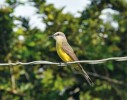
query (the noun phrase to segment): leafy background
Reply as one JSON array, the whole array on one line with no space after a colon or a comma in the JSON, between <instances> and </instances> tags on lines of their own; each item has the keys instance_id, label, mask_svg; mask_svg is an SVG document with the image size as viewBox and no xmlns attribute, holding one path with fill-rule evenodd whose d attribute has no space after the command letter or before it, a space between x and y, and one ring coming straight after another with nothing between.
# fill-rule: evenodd
<instances>
[{"instance_id":1,"label":"leafy background","mask_svg":"<svg viewBox=\"0 0 127 100\"><path fill-rule=\"evenodd\" d=\"M70 13L63 13L63 8L57 8L52 4L47 4L45 0L29 0L28 3L32 3L34 7L39 10L35 13L42 15L42 23L44 23L46 27L43 31L37 28L31 28L29 24L29 19L22 17L17 17L12 14L15 8L20 5L25 5L22 3L17 0L5 0L8 5L0 8L0 63L13 62L19 62L17 61L27 62L37 60L43 60L59 62L61 61L56 52L55 47L55 42L53 39L49 39L48 36L58 31L64 32L67 37L69 42L73 48L79 59L84 60L99 59L111 57L122 56L127 56L127 5L127 0L91 0L91 4L86 8L80 12L81 16L77 17ZM121 62L110 61L105 63L96 65L82 64L87 72L89 72L91 78L95 84L93 87L89 86L86 82L83 77L79 75L72 72L69 67L62 67L54 65L29 65L23 66L19 65L13 66L0 66L0 99L3 100L67 100L127 100L127 77L127 61ZM117 13L108 14L108 21L104 22L100 17L104 9L110 9ZM115 22L119 27L113 27L112 22ZM19 25L14 23L14 21L19 21L22 23ZM24 39L19 39L20 36Z\"/></svg>"}]
</instances>

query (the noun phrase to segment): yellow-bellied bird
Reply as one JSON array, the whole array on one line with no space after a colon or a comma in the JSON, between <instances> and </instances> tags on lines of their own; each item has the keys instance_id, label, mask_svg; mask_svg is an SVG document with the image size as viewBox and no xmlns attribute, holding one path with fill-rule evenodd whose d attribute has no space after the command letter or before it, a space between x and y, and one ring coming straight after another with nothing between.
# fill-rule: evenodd
<instances>
[{"instance_id":1,"label":"yellow-bellied bird","mask_svg":"<svg viewBox=\"0 0 127 100\"><path fill-rule=\"evenodd\" d=\"M56 33L50 36L51 37L53 37L56 41L56 49L59 56L64 62L67 62L78 61L78 59L75 54L73 50L70 45L69 45L67 40L65 34L61 32L56 32ZM85 78L90 85L93 85L93 82L92 81L86 72L83 68L80 63L76 63L78 64L74 65L74 68L80 72Z\"/></svg>"}]
</instances>

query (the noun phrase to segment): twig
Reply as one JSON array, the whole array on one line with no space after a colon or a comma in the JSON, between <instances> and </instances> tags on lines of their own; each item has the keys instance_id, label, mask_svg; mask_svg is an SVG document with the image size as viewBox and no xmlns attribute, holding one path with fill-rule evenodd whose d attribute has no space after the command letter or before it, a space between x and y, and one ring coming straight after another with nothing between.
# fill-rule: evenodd
<instances>
[{"instance_id":1,"label":"twig","mask_svg":"<svg viewBox=\"0 0 127 100\"><path fill-rule=\"evenodd\" d=\"M19 96L26 96L26 95L17 91L13 91L10 89L8 89L0 88L0 91L4 91L11 94Z\"/></svg>"},{"instance_id":2,"label":"twig","mask_svg":"<svg viewBox=\"0 0 127 100\"><path fill-rule=\"evenodd\" d=\"M104 76L100 75L96 73L87 72L89 75L100 78L101 79L102 79L115 84L127 86L127 84L122 81L121 81L114 79Z\"/></svg>"},{"instance_id":3,"label":"twig","mask_svg":"<svg viewBox=\"0 0 127 100\"><path fill-rule=\"evenodd\" d=\"M10 66L10 69L11 79L12 91L15 91L16 87L15 78L13 68L13 66Z\"/></svg>"}]
</instances>

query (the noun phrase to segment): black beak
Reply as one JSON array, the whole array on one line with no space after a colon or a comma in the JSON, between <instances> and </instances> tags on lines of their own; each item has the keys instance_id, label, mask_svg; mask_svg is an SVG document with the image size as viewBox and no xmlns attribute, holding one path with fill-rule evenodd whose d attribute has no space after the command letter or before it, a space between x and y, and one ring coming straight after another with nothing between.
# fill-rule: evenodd
<instances>
[{"instance_id":1,"label":"black beak","mask_svg":"<svg viewBox=\"0 0 127 100\"><path fill-rule=\"evenodd\" d=\"M53 38L54 36L55 35L50 35L49 38Z\"/></svg>"}]
</instances>

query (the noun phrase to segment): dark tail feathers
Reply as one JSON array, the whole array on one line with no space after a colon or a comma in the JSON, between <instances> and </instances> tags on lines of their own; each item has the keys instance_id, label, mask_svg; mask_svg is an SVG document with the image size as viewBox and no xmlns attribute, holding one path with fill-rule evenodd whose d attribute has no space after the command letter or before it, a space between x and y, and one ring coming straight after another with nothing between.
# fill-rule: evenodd
<instances>
[{"instance_id":1,"label":"dark tail feathers","mask_svg":"<svg viewBox=\"0 0 127 100\"><path fill-rule=\"evenodd\" d=\"M93 86L94 84L86 72L83 68L81 64L78 63L78 65L80 68L82 72L82 74L89 84L89 85Z\"/></svg>"}]
</instances>

